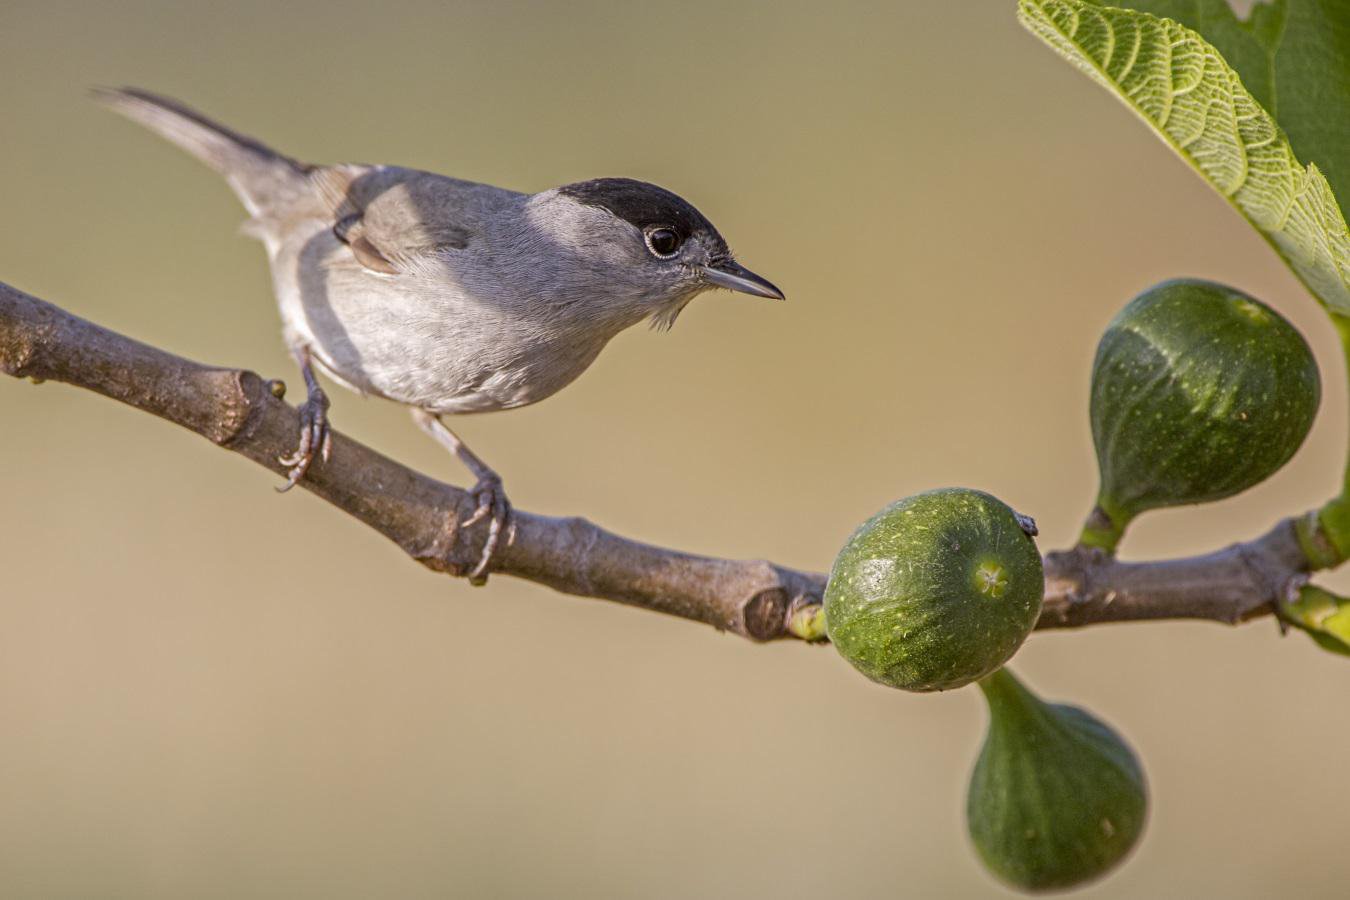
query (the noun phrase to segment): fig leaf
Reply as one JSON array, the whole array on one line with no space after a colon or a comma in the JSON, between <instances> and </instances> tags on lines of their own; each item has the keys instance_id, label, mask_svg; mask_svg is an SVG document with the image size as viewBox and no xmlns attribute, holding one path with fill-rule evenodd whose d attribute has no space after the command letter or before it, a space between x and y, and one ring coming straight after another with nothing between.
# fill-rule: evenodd
<instances>
[{"instance_id":1,"label":"fig leaf","mask_svg":"<svg viewBox=\"0 0 1350 900\"><path fill-rule=\"evenodd\" d=\"M1306 287L1332 312L1350 316L1350 233L1327 178L1315 163L1301 165L1285 132L1245 87L1241 79L1216 48L1195 31L1175 21L1131 9L1106 8L1084 0L1019 0L1019 19L1025 27L1124 102L1261 233ZM1331 116L1331 128L1343 128L1343 120Z\"/></svg>"}]
</instances>

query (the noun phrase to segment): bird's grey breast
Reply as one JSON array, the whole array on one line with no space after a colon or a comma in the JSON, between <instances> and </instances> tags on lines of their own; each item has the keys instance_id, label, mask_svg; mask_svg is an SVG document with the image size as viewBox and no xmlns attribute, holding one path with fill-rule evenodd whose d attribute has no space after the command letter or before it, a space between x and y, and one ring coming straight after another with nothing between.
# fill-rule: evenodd
<instances>
[{"instance_id":1,"label":"bird's grey breast","mask_svg":"<svg viewBox=\"0 0 1350 900\"><path fill-rule=\"evenodd\" d=\"M571 320L548 296L553 267L546 249L525 223L525 194L406 169L344 166L317 170L313 176L318 208L292 220L271 248L275 282L286 326L293 338L311 346L322 365L341 380L362 391L439 412L487 411L532 403L565 386L590 364L609 337L592 329L568 327Z\"/></svg>"}]
</instances>

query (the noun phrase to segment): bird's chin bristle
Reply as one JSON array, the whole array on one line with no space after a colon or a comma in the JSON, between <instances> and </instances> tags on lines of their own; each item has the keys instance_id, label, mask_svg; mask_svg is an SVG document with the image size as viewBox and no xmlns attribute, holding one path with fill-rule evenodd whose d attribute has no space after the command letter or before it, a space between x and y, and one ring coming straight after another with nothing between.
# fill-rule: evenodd
<instances>
[{"instance_id":1,"label":"bird's chin bristle","mask_svg":"<svg viewBox=\"0 0 1350 900\"><path fill-rule=\"evenodd\" d=\"M676 320L692 298L683 298L666 305L651 316L650 323L652 329L659 332L664 332L670 330Z\"/></svg>"}]
</instances>

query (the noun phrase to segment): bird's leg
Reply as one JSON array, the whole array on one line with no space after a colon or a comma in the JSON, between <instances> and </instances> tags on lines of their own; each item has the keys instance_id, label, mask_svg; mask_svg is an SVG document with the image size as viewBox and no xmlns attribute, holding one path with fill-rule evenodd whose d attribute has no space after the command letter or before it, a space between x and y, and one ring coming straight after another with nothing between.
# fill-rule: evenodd
<instances>
[{"instance_id":1,"label":"bird's leg","mask_svg":"<svg viewBox=\"0 0 1350 900\"><path fill-rule=\"evenodd\" d=\"M327 415L329 400L318 382L314 372L309 348L298 344L292 351L307 386L307 399L298 407L301 421L298 447L295 453L277 458L282 465L289 467L287 482L277 490L284 492L295 486L308 470L317 453L327 463L331 450L331 436Z\"/></svg>"},{"instance_id":2,"label":"bird's leg","mask_svg":"<svg viewBox=\"0 0 1350 900\"><path fill-rule=\"evenodd\" d=\"M470 581L477 584L485 583L487 569L505 531L509 542L514 536L514 523L511 505L504 491L501 477L466 446L441 420L438 415L419 409L413 409L412 414L415 421L422 429L461 460L477 480L470 493L476 504L474 513L461 524L467 527L485 519L489 520L489 530L478 564L469 574Z\"/></svg>"}]
</instances>

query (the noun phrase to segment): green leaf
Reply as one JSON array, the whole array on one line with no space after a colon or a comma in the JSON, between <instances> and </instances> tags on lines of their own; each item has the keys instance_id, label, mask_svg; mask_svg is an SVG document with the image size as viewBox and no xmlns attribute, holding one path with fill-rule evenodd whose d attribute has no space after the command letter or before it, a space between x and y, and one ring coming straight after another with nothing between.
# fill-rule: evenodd
<instances>
[{"instance_id":1,"label":"green leaf","mask_svg":"<svg viewBox=\"0 0 1350 900\"><path fill-rule=\"evenodd\" d=\"M1343 210L1350 209L1350 4L1343 0L1291 0L1284 22L1283 35L1273 59L1276 105L1272 112L1288 136L1299 158L1317 164L1325 173Z\"/></svg>"},{"instance_id":2,"label":"green leaf","mask_svg":"<svg viewBox=\"0 0 1350 900\"><path fill-rule=\"evenodd\" d=\"M1350 316L1350 233L1327 180L1315 164L1300 165L1285 134L1253 97L1217 50L1196 32L1176 22L1134 10L1101 7L1083 0L1019 0L1019 18L1024 26L1128 105L1262 233L1310 291L1334 312Z\"/></svg>"},{"instance_id":3,"label":"green leaf","mask_svg":"<svg viewBox=\"0 0 1350 900\"><path fill-rule=\"evenodd\" d=\"M1247 20L1240 19L1227 0L1092 0L1094 5L1126 8L1172 19L1198 32L1219 51L1260 105L1279 120L1276 102L1274 60L1280 48L1288 0L1258 3Z\"/></svg>"},{"instance_id":4,"label":"green leaf","mask_svg":"<svg viewBox=\"0 0 1350 900\"><path fill-rule=\"evenodd\" d=\"M1120 6L1171 18L1197 31L1221 53L1259 104L1269 112L1285 132L1299 160L1316 164L1324 173L1343 209L1350 208L1350 47L1350 4L1345 0L1273 0L1256 4L1246 20L1240 19L1226 0L1096 0L1099 5Z\"/></svg>"}]
</instances>

